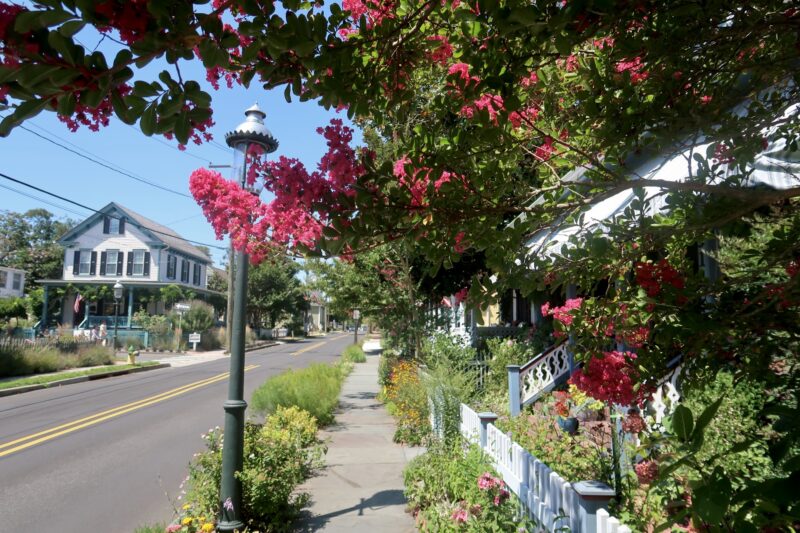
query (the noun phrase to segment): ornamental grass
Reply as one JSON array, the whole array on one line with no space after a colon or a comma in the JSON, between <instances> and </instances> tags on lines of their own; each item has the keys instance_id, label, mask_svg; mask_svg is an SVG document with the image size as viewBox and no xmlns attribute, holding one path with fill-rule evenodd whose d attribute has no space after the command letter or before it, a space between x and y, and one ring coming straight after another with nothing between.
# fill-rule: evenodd
<instances>
[{"instance_id":1,"label":"ornamental grass","mask_svg":"<svg viewBox=\"0 0 800 533\"><path fill-rule=\"evenodd\" d=\"M327 425L333 422L333 412L338 404L338 397L344 377L349 373L348 365L333 365L318 363L299 370L290 370L270 378L253 393L251 404L254 411L262 415L272 414L280 407L287 407L296 406L312 414L317 420L320 425Z\"/></svg>"}]
</instances>

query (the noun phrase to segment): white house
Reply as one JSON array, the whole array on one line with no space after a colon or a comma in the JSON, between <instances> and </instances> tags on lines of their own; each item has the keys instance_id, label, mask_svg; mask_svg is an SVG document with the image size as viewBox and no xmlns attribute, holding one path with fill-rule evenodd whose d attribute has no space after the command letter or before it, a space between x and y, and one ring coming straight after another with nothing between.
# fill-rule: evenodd
<instances>
[{"instance_id":1,"label":"white house","mask_svg":"<svg viewBox=\"0 0 800 533\"><path fill-rule=\"evenodd\" d=\"M24 293L25 278L26 272L23 270L7 267L0 266L0 298L7 298L22 297Z\"/></svg>"},{"instance_id":2,"label":"white house","mask_svg":"<svg viewBox=\"0 0 800 533\"><path fill-rule=\"evenodd\" d=\"M64 268L61 280L38 280L45 288L45 300L50 287L66 287L59 323L89 326L103 320L110 322L115 319L114 301L109 289L101 296L90 299L81 294L81 287L94 288L85 292L95 294L98 287L111 288L118 280L125 287L122 306L118 313L121 327L131 327L131 314L142 306L152 313L164 312L164 305L160 301L160 289L175 284L186 293L199 297L209 296L212 292L207 289L208 270L211 266L211 259L205 252L194 246L172 230L125 207L112 202L67 232L58 241L65 249Z\"/></svg>"}]
</instances>

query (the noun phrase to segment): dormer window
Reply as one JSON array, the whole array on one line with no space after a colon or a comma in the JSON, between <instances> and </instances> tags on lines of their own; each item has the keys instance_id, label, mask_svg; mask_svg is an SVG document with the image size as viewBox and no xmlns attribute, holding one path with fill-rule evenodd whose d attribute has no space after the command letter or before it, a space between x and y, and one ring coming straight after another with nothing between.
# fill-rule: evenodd
<instances>
[{"instance_id":1,"label":"dormer window","mask_svg":"<svg viewBox=\"0 0 800 533\"><path fill-rule=\"evenodd\" d=\"M125 233L125 220L117 216L104 216L103 221L103 233L106 234L120 234L120 235Z\"/></svg>"}]
</instances>

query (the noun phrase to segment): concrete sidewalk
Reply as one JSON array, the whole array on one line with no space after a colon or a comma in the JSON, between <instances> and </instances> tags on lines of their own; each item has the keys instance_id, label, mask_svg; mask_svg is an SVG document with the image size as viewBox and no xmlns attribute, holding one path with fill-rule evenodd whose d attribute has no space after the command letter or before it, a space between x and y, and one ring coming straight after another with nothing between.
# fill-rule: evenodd
<instances>
[{"instance_id":1,"label":"concrete sidewalk","mask_svg":"<svg viewBox=\"0 0 800 533\"><path fill-rule=\"evenodd\" d=\"M403 470L406 464L421 449L403 447L392 442L395 425L383 406L376 398L379 391L378 378L379 344L367 341L364 346L367 356L367 363L357 364L345 382L340 397L340 408L336 416L336 424L322 433L322 438L330 439L326 460L327 467L317 476L305 483L300 489L311 494L312 503L300 521L298 530L305 532L403 533L415 531L413 518L405 512L406 501L403 494Z\"/></svg>"}]
</instances>

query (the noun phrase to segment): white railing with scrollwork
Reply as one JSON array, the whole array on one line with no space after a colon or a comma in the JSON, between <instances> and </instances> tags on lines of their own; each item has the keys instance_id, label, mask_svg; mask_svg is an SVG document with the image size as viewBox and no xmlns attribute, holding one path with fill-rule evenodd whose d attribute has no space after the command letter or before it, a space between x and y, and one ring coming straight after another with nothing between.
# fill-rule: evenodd
<instances>
[{"instance_id":1,"label":"white railing with scrollwork","mask_svg":"<svg viewBox=\"0 0 800 533\"><path fill-rule=\"evenodd\" d=\"M661 425L664 418L672 414L679 403L681 398L678 383L682 367L679 365L666 375L650 398L647 403L647 415L645 419L650 429Z\"/></svg>"},{"instance_id":2,"label":"white railing with scrollwork","mask_svg":"<svg viewBox=\"0 0 800 533\"><path fill-rule=\"evenodd\" d=\"M520 400L522 405L526 405L538 399L541 395L554 387L558 381L570 373L570 359L568 351L568 343L563 343L539 355L520 368Z\"/></svg>"}]
</instances>

